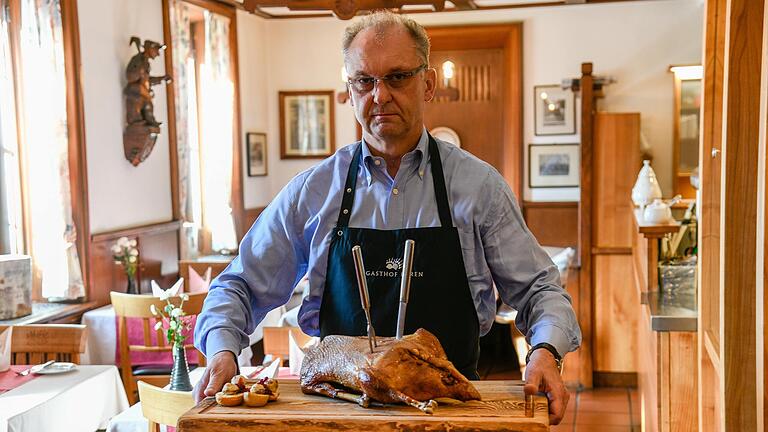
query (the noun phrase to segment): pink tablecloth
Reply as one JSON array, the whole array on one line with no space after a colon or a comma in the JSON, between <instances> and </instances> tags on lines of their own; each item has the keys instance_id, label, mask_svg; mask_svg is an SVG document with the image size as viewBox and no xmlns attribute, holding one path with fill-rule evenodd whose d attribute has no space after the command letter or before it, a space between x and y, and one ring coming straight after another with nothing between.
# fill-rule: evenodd
<instances>
[{"instance_id":1,"label":"pink tablecloth","mask_svg":"<svg viewBox=\"0 0 768 432\"><path fill-rule=\"evenodd\" d=\"M166 352L134 352L130 353L132 365L166 364L171 365L173 361L171 351ZM127 318L126 321L128 329L128 337L130 345L144 345L143 319L139 318ZM189 364L199 364L198 351L193 348L187 349L187 359ZM187 319L189 319L189 334L185 342L187 344L192 344L193 340L192 330L195 328L196 316L192 316ZM120 335L118 330L116 337L117 339L115 357L115 364L120 365L121 358L120 353ZM156 340L156 333L151 327L150 337L154 344ZM119 318L115 316L115 328L119 329ZM154 325L154 321L150 320L151 325Z\"/></svg>"},{"instance_id":2,"label":"pink tablecloth","mask_svg":"<svg viewBox=\"0 0 768 432\"><path fill-rule=\"evenodd\" d=\"M15 388L37 377L37 375L31 373L25 376L18 375L14 372L20 372L31 367L27 365L12 365L9 370L0 373L0 395Z\"/></svg>"}]
</instances>

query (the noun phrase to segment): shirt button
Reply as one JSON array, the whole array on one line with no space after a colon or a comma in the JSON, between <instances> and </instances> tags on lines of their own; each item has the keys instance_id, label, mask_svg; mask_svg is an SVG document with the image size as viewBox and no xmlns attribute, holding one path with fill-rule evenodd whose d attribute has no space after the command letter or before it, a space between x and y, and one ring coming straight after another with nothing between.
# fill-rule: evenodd
<instances>
[{"instance_id":1,"label":"shirt button","mask_svg":"<svg viewBox=\"0 0 768 432\"><path fill-rule=\"evenodd\" d=\"M424 174L424 171L419 171L419 174L422 178Z\"/></svg>"},{"instance_id":2,"label":"shirt button","mask_svg":"<svg viewBox=\"0 0 768 432\"><path fill-rule=\"evenodd\" d=\"M349 212L349 210L348 209L344 209L343 212L343 214L348 214Z\"/></svg>"},{"instance_id":3,"label":"shirt button","mask_svg":"<svg viewBox=\"0 0 768 432\"><path fill-rule=\"evenodd\" d=\"M398 195L399 194L399 190L396 188L395 189L394 188L392 192L394 195Z\"/></svg>"},{"instance_id":4,"label":"shirt button","mask_svg":"<svg viewBox=\"0 0 768 432\"><path fill-rule=\"evenodd\" d=\"M374 162L375 165L379 166L381 163L381 161L377 159Z\"/></svg>"},{"instance_id":5,"label":"shirt button","mask_svg":"<svg viewBox=\"0 0 768 432\"><path fill-rule=\"evenodd\" d=\"M352 191L352 189L351 188L347 188L346 191L347 193L351 193Z\"/></svg>"}]
</instances>

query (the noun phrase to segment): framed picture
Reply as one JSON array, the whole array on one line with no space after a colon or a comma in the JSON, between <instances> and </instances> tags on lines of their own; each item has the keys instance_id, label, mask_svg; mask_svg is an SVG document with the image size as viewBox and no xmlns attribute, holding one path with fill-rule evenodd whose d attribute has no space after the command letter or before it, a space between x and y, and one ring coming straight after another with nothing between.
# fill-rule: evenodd
<instances>
[{"instance_id":1,"label":"framed picture","mask_svg":"<svg viewBox=\"0 0 768 432\"><path fill-rule=\"evenodd\" d=\"M247 133L246 138L247 148L246 146L247 156L247 171L249 177L263 176L267 176L267 142L265 133Z\"/></svg>"},{"instance_id":2,"label":"framed picture","mask_svg":"<svg viewBox=\"0 0 768 432\"><path fill-rule=\"evenodd\" d=\"M326 91L279 91L279 98L281 145L281 159L304 158L321 158L329 156L335 151L334 116L334 105L333 90Z\"/></svg>"},{"instance_id":3,"label":"framed picture","mask_svg":"<svg viewBox=\"0 0 768 432\"><path fill-rule=\"evenodd\" d=\"M575 99L574 92L570 90L564 90L558 85L543 85L534 87L535 98L534 103L535 131L536 136L576 134L575 105Z\"/></svg>"},{"instance_id":4,"label":"framed picture","mask_svg":"<svg viewBox=\"0 0 768 432\"><path fill-rule=\"evenodd\" d=\"M529 188L579 187L580 163L580 144L545 144L541 145L531 144L529 148Z\"/></svg>"}]
</instances>

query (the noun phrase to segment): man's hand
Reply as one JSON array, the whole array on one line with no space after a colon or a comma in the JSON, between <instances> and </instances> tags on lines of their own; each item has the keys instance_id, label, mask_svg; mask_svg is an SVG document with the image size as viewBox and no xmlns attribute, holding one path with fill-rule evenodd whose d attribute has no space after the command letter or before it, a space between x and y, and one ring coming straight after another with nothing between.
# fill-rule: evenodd
<instances>
[{"instance_id":1,"label":"man's hand","mask_svg":"<svg viewBox=\"0 0 768 432\"><path fill-rule=\"evenodd\" d=\"M236 375L238 370L235 355L229 351L222 351L215 354L209 361L201 379L195 386L194 393L195 402L198 403L207 396L213 396L222 389L223 385L228 382Z\"/></svg>"},{"instance_id":2,"label":"man's hand","mask_svg":"<svg viewBox=\"0 0 768 432\"><path fill-rule=\"evenodd\" d=\"M563 383L554 356L546 349L536 349L530 356L530 360L526 367L526 383L524 387L524 391L525 395L534 395L540 392L545 392L549 401L549 420L551 425L557 425L563 419L570 395Z\"/></svg>"}]
</instances>

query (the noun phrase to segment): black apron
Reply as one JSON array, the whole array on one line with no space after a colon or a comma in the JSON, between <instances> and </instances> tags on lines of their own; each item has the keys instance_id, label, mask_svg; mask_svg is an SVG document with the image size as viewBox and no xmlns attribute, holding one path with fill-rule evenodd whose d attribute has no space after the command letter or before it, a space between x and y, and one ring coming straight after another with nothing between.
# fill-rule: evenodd
<instances>
[{"instance_id":1,"label":"black apron","mask_svg":"<svg viewBox=\"0 0 768 432\"><path fill-rule=\"evenodd\" d=\"M394 336L396 331L402 263L405 240L415 240L414 258L404 334L410 334L419 328L426 328L439 339L448 357L462 374L471 379L478 379L477 364L479 353L479 323L466 274L458 232L452 223L442 166L436 141L429 135L429 157L441 227L436 227L383 230L349 227L360 163L362 143L358 144L348 172L337 224L333 232L329 252L326 281L320 311L320 337L333 334L357 336L366 335L366 318L361 305L351 248L356 245L361 246L369 290L372 320L377 336Z\"/></svg>"}]
</instances>

